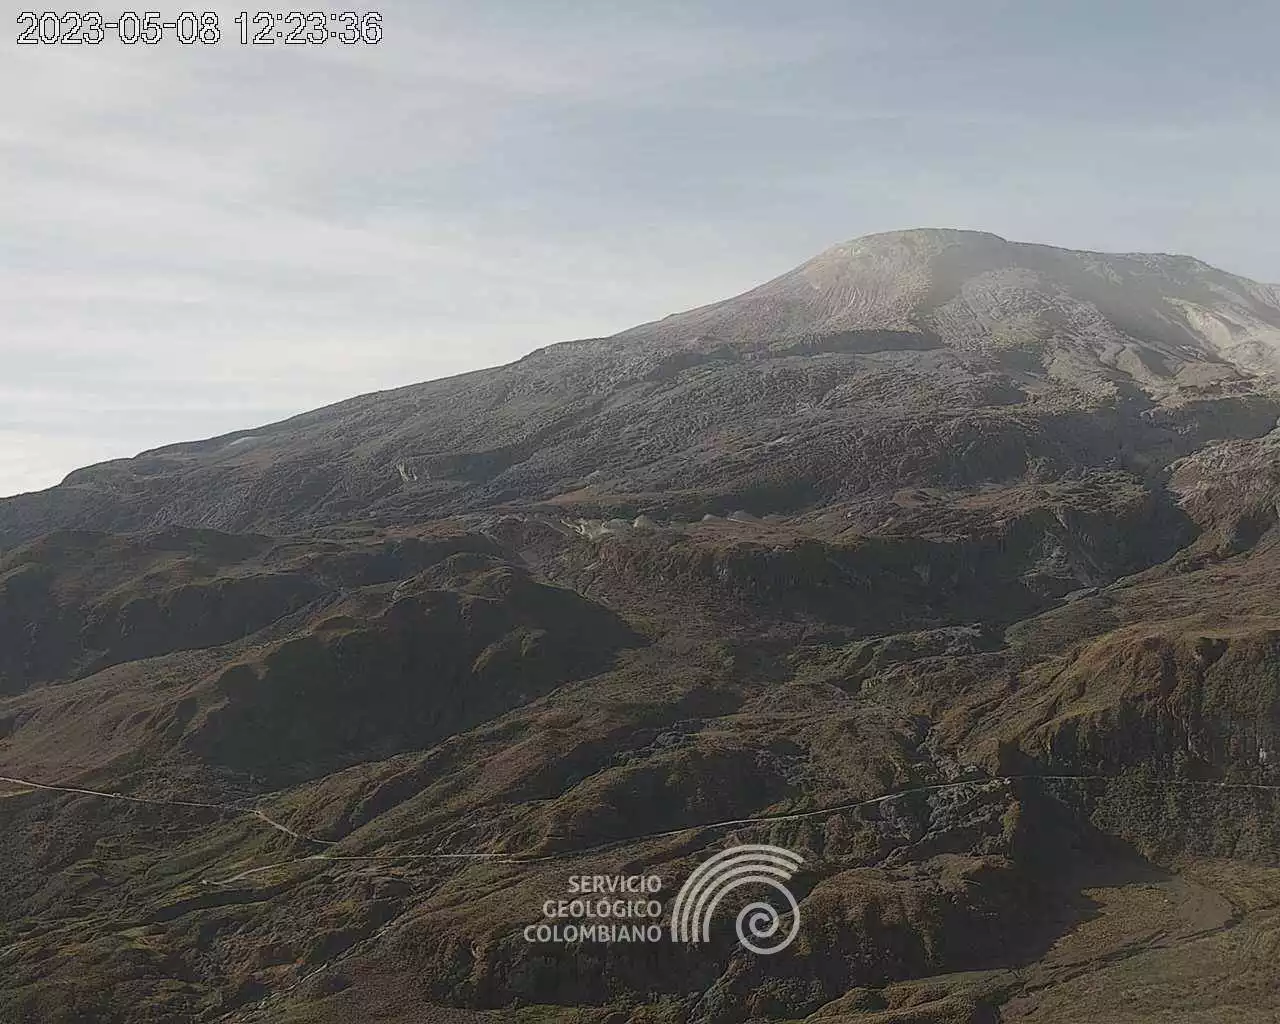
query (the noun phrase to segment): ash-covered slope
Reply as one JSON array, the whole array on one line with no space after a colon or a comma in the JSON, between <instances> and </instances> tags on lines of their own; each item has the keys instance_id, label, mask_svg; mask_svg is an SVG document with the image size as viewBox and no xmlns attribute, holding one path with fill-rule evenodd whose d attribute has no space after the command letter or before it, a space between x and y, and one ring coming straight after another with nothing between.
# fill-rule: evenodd
<instances>
[{"instance_id":1,"label":"ash-covered slope","mask_svg":"<svg viewBox=\"0 0 1280 1024\"><path fill-rule=\"evenodd\" d=\"M1280 370L1280 298L1275 289L1218 271L1189 257L1084 253L1017 243L976 232L917 230L869 237L837 247L747 294L605 338L550 346L507 366L361 397L256 430L166 448L72 473L57 489L0 502L0 546L19 543L51 528L136 529L167 525L282 532L368 517L390 523L440 515L550 503L602 516L635 514L673 503L687 513L790 511L847 501L874 502L904 486L971 485L1086 467L1146 470L1211 439L1258 435L1276 421L1266 375Z\"/></svg>"},{"instance_id":2,"label":"ash-covered slope","mask_svg":"<svg viewBox=\"0 0 1280 1024\"><path fill-rule=\"evenodd\" d=\"M1009 241L995 235L968 231L923 229L867 236L831 248L797 268L745 294L623 333L619 339L670 342L716 338L746 347L846 333L881 332L908 348L935 346L987 355L1022 353L1021 367L1035 366L1075 383L1129 378L1157 388L1178 381L1280 371L1280 298L1274 288L1231 275L1187 256L1083 252Z\"/></svg>"}]
</instances>

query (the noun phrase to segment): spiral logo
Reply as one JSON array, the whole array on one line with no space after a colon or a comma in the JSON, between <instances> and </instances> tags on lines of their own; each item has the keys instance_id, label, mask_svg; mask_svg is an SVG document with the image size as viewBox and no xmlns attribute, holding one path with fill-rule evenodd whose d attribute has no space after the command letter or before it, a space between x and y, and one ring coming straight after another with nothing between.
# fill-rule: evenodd
<instances>
[{"instance_id":1,"label":"spiral logo","mask_svg":"<svg viewBox=\"0 0 1280 1024\"><path fill-rule=\"evenodd\" d=\"M732 891L746 885L764 885L777 891L789 907L791 925L784 937L779 938L785 914L767 902L753 902L744 907L736 917L736 933L742 946L755 953L765 955L781 952L794 940L799 930L800 917L797 901L784 883L790 880L803 862L801 856L787 849L770 845L739 845L721 852L699 866L680 890L673 905L671 925L672 941L694 943L709 941L711 918L722 899Z\"/></svg>"}]
</instances>

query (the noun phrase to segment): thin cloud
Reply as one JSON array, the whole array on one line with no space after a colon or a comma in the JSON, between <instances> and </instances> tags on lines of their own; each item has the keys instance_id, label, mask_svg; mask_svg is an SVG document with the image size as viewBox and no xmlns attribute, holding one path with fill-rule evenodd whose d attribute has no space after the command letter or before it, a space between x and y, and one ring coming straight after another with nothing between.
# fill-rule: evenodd
<instances>
[{"instance_id":1,"label":"thin cloud","mask_svg":"<svg viewBox=\"0 0 1280 1024\"><path fill-rule=\"evenodd\" d=\"M1276 68L1263 51L1278 22L1276 8L1242 3L1247 24L1178 4L1139 5L1160 27L1093 0L1052 12L989 0L872 7L824 0L789 9L761 2L626 5L475 0L385 6L386 38L376 48L243 47L231 37L233 9L221 10L227 38L216 47L13 47L1 66L0 300L7 310L1 343L0 494L54 483L79 464L264 422L353 394L503 362L556 340L604 334L745 289L841 239L874 230L934 223L1088 248L1181 249L1263 279L1280 279L1273 241L1279 225L1266 169L1275 165ZM1238 73L1224 74L1228 37Z\"/></svg>"}]
</instances>

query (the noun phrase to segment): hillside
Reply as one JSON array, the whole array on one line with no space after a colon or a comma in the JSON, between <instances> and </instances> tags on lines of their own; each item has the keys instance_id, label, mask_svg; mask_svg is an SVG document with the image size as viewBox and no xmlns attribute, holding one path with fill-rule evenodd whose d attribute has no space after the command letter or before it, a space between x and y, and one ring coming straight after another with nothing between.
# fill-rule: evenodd
<instances>
[{"instance_id":1,"label":"hillside","mask_svg":"<svg viewBox=\"0 0 1280 1024\"><path fill-rule=\"evenodd\" d=\"M919 229L850 241L743 295L605 338L552 345L507 366L358 398L285 421L75 471L57 488L0 502L0 1021L113 1022L571 1021L581 1024L732 1024L752 1020L926 1024L1269 1021L1280 1015L1274 958L1280 897L1280 292L1184 257L1073 252L970 232ZM798 941L777 957L752 957L723 932L703 946L531 945L521 934L573 874L655 873L675 881L728 842L775 842L803 854Z\"/></svg>"},{"instance_id":2,"label":"hillside","mask_svg":"<svg viewBox=\"0 0 1280 1024\"><path fill-rule=\"evenodd\" d=\"M50 491L0 502L0 544L29 538L54 527L136 529L160 524L280 532L371 517L383 522L546 503L627 514L676 503L702 515L735 503L759 512L818 507L914 485L968 485L1014 477L1043 465L1056 474L1079 461L1141 469L1173 448L1185 453L1209 437L1256 434L1276 421L1269 404L1256 398L1258 376L1280 372L1280 298L1274 289L1223 273L1186 257L1101 255L1020 244L973 232L911 231L863 239L834 249L745 295L606 338L549 346L507 366L362 397L272 425L80 470Z\"/></svg>"}]
</instances>

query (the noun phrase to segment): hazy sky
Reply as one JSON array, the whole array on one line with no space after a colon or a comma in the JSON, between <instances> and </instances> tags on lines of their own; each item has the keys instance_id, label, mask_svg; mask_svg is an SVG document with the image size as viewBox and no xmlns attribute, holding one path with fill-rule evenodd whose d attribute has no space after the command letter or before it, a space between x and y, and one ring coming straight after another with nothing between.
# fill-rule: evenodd
<instances>
[{"instance_id":1,"label":"hazy sky","mask_svg":"<svg viewBox=\"0 0 1280 1024\"><path fill-rule=\"evenodd\" d=\"M442 3L381 2L386 35L378 46L242 47L225 7L223 42L214 46L16 47L14 26L0 68L0 495L51 485L79 465L265 422L353 394L507 361L548 342L605 334L746 289L840 240L875 231L917 226L967 227L1077 248L1187 252L1251 277L1279 282L1280 4L1273 0L894 0L890 2L459 0Z\"/></svg>"}]
</instances>

